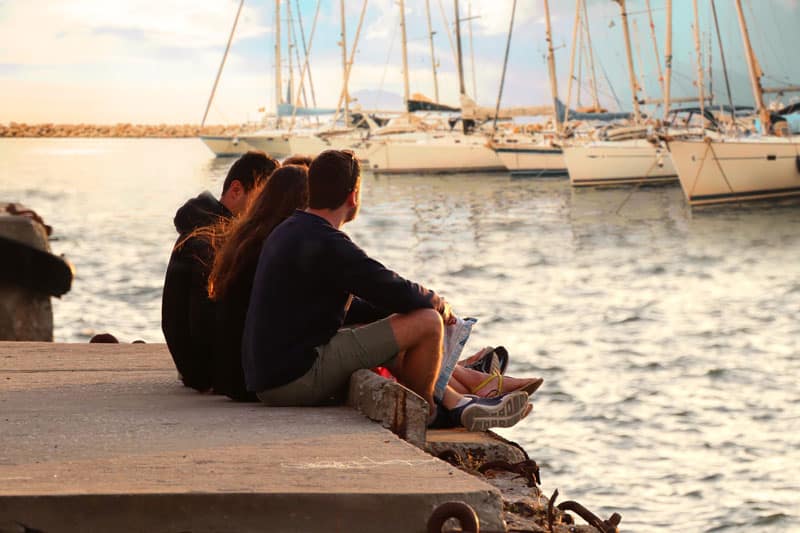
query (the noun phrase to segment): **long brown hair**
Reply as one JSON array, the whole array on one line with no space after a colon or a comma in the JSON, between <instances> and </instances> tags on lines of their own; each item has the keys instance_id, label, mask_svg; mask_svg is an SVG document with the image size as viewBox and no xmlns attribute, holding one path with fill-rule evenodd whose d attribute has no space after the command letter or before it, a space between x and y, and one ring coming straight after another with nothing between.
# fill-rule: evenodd
<instances>
[{"instance_id":1,"label":"long brown hair","mask_svg":"<svg viewBox=\"0 0 800 533\"><path fill-rule=\"evenodd\" d=\"M251 201L243 214L236 218L223 228L221 238L212 240L216 252L214 263L209 277L208 292L210 299L217 300L224 298L235 284L242 281L242 276L248 276L255 268L263 242L276 226L291 215L297 209L305 209L308 203L308 187L307 170L304 166L288 165L275 170L260 190L255 191L255 198Z\"/></svg>"}]
</instances>

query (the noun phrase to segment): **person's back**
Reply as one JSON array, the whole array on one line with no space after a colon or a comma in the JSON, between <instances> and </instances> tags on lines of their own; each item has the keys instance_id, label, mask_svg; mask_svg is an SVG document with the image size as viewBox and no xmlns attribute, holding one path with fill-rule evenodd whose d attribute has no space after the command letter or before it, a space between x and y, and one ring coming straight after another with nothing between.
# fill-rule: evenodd
<instances>
[{"instance_id":1,"label":"person's back","mask_svg":"<svg viewBox=\"0 0 800 533\"><path fill-rule=\"evenodd\" d=\"M528 394L518 390L492 398L467 397L447 385L441 398L434 400L434 388L442 358L443 323L452 324L456 319L445 300L422 286L400 276L369 257L339 229L357 216L361 201L360 163L351 151L328 150L315 157L308 172L309 208L295 213L276 228L265 241L259 258L242 339L242 364L248 389L269 406L304 406L323 405L343 400L351 374L357 370L385 366L398 380L428 402L431 416L437 414L436 401L446 417L471 430L511 426L529 413ZM358 324L353 315L369 318Z\"/></svg>"},{"instance_id":2,"label":"person's back","mask_svg":"<svg viewBox=\"0 0 800 533\"><path fill-rule=\"evenodd\" d=\"M274 169L277 163L262 152L249 152L236 161L229 171L224 183L221 199L217 200L208 190L190 200L179 209L174 220L178 238L172 252L166 272L162 300L162 329L171 355L184 384L199 391L209 390L212 385L212 354L214 339L215 309L207 294L207 280L215 256L208 233L204 229L223 223L242 211L246 204L248 195L259 181Z\"/></svg>"},{"instance_id":3,"label":"person's back","mask_svg":"<svg viewBox=\"0 0 800 533\"><path fill-rule=\"evenodd\" d=\"M206 296L205 288L213 257L213 251L208 240L190 235L200 228L217 224L222 219L230 219L233 214L207 191L185 203L176 214L174 220L178 238L170 258L165 278L162 300L162 329L171 355L185 385L198 390L208 390L211 386L210 333L213 329L214 317L213 306Z\"/></svg>"},{"instance_id":4,"label":"person's back","mask_svg":"<svg viewBox=\"0 0 800 533\"><path fill-rule=\"evenodd\" d=\"M213 374L212 379L214 391L238 401L251 401L257 398L246 390L242 365L241 347L243 331L259 254L266 237L297 208L305 208L307 204L307 172L305 167L290 165L279 168L273 173L242 215L229 226L221 237L221 244L216 254L213 268L209 280L209 294L217 304L216 342L213 357Z\"/></svg>"},{"instance_id":5,"label":"person's back","mask_svg":"<svg viewBox=\"0 0 800 533\"><path fill-rule=\"evenodd\" d=\"M243 342L243 361L250 390L259 391L288 383L308 371L316 357L315 347L328 342L344 322L349 292L337 283L333 283L326 271L338 266L334 255L337 244L349 238L319 216L298 210L274 230L265 243L259 258L259 267L254 281L253 292L256 296L250 303Z\"/></svg>"}]
</instances>

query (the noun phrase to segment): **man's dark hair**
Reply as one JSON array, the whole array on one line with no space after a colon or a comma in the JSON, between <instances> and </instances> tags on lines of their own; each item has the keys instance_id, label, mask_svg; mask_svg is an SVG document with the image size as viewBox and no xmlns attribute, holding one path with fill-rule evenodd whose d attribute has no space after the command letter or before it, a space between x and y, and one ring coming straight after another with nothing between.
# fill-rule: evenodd
<instances>
[{"instance_id":1,"label":"man's dark hair","mask_svg":"<svg viewBox=\"0 0 800 533\"><path fill-rule=\"evenodd\" d=\"M342 205L349 194L360 186L360 164L357 157L351 151L327 150L318 155L312 162L309 168L308 178L309 182L309 207L313 209L336 209Z\"/></svg>"},{"instance_id":2,"label":"man's dark hair","mask_svg":"<svg viewBox=\"0 0 800 533\"><path fill-rule=\"evenodd\" d=\"M296 154L285 159L282 163L282 165L295 165L304 166L308 168L313 160L312 156Z\"/></svg>"},{"instance_id":3,"label":"man's dark hair","mask_svg":"<svg viewBox=\"0 0 800 533\"><path fill-rule=\"evenodd\" d=\"M276 168L280 167L280 163L262 151L249 151L236 160L229 170L223 185L222 194L226 192L234 180L239 181L242 185L245 191L249 192L259 182L267 178Z\"/></svg>"}]
</instances>

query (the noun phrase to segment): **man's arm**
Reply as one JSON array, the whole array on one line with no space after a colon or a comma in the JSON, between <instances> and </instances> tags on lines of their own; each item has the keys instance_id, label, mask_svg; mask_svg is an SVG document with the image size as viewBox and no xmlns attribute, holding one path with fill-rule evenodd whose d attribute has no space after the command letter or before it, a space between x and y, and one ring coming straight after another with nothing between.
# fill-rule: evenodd
<instances>
[{"instance_id":1,"label":"man's arm","mask_svg":"<svg viewBox=\"0 0 800 533\"><path fill-rule=\"evenodd\" d=\"M432 308L442 313L448 308L443 298L421 285L404 278L368 256L343 233L337 232L330 240L325 255L326 270L332 283L374 306L384 310L388 313L405 313L422 308Z\"/></svg>"}]
</instances>

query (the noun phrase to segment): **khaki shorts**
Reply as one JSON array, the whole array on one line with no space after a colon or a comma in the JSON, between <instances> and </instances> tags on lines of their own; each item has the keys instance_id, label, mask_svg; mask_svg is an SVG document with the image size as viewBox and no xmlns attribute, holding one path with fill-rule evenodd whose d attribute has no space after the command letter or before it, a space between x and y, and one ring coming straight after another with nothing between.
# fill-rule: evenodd
<instances>
[{"instance_id":1,"label":"khaki shorts","mask_svg":"<svg viewBox=\"0 0 800 533\"><path fill-rule=\"evenodd\" d=\"M273 406L310 406L343 403L346 398L350 375L357 370L383 366L392 367L399 349L390 322L389 317L370 324L352 329L340 329L328 344L317 347L318 357L309 371L293 382L257 393L258 398L264 403Z\"/></svg>"}]
</instances>

